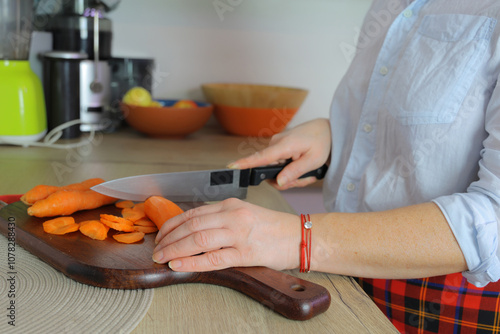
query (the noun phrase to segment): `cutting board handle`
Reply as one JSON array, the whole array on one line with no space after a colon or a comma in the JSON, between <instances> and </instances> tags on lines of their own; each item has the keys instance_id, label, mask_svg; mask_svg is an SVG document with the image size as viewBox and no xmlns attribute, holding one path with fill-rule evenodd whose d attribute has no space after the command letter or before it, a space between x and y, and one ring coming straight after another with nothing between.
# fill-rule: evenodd
<instances>
[{"instance_id":1,"label":"cutting board handle","mask_svg":"<svg viewBox=\"0 0 500 334\"><path fill-rule=\"evenodd\" d=\"M202 275L204 282L225 286L234 289L247 295L258 301L272 310L290 319L297 320L307 320L327 310L330 305L331 297L327 289L314 283L286 274L282 272L263 267L237 267L211 272L211 275Z\"/></svg>"}]
</instances>

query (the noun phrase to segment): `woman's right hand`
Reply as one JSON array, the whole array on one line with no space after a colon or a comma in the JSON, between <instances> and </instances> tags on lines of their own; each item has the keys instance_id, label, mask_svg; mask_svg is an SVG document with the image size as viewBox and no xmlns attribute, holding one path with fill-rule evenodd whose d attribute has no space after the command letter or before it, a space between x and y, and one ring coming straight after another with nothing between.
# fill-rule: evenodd
<instances>
[{"instance_id":1,"label":"woman's right hand","mask_svg":"<svg viewBox=\"0 0 500 334\"><path fill-rule=\"evenodd\" d=\"M289 159L293 160L278 175L276 181L269 182L280 191L294 187L301 187L306 186L316 181L316 177L311 177L299 179L300 176L325 164L329 158L331 149L331 132L328 119L316 119L302 124L290 130L274 135L271 139L268 147L249 156L238 160L228 165L229 168L240 169L244 169L281 163Z\"/></svg>"}]
</instances>

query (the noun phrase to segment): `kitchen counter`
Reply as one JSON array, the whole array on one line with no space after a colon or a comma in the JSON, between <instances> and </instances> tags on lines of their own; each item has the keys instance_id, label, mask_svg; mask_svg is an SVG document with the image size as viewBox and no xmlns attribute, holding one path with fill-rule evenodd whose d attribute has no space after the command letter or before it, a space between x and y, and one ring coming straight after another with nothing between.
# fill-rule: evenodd
<instances>
[{"instance_id":1,"label":"kitchen counter","mask_svg":"<svg viewBox=\"0 0 500 334\"><path fill-rule=\"evenodd\" d=\"M55 149L51 148L0 146L1 168L0 179L2 194L22 193L38 184L62 185L93 177L101 177L107 180L139 174L223 168L230 162L264 148L269 139L237 137L224 134L218 126L211 125L184 139L154 139L143 136L130 129L123 129L116 133L104 134L98 133L92 143L77 149ZM152 304L147 314L135 329L134 333L266 333L398 333L392 325L351 277L314 272L302 275L297 269L287 273L324 286L331 295L331 306L326 312L306 321L294 321L277 314L245 295L227 288L205 284L182 284L156 288ZM267 184L249 188L247 201L272 209L287 212L294 212L278 191Z\"/></svg>"}]
</instances>

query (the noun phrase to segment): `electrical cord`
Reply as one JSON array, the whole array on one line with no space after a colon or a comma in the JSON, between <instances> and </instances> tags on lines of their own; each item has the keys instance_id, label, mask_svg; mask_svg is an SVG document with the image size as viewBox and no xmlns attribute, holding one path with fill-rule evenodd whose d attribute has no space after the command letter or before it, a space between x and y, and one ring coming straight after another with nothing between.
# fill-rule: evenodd
<instances>
[{"instance_id":1,"label":"electrical cord","mask_svg":"<svg viewBox=\"0 0 500 334\"><path fill-rule=\"evenodd\" d=\"M58 149L69 149L84 146L90 144L94 140L95 136L95 131L92 127L87 137L75 143L65 144L57 144L56 142L60 139L63 134L63 130L72 126L80 124L84 124L80 119L76 119L62 124L58 126L53 129L44 137L42 142L36 141L26 141L18 140L11 138L0 137L0 145L5 144L27 147L31 146L38 147L46 147Z\"/></svg>"}]
</instances>

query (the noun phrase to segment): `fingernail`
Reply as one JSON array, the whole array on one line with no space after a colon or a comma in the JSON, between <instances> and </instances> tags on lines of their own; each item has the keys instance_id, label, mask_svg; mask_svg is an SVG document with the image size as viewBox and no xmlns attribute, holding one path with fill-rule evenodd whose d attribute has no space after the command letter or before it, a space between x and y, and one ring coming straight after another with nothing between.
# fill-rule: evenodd
<instances>
[{"instance_id":1,"label":"fingernail","mask_svg":"<svg viewBox=\"0 0 500 334\"><path fill-rule=\"evenodd\" d=\"M227 166L227 168L232 169L239 169L239 165L237 163L233 162L229 163Z\"/></svg>"},{"instance_id":2,"label":"fingernail","mask_svg":"<svg viewBox=\"0 0 500 334\"><path fill-rule=\"evenodd\" d=\"M157 252L155 253L154 253L152 258L154 262L159 263L160 263L163 258L163 256L162 252Z\"/></svg>"},{"instance_id":3,"label":"fingernail","mask_svg":"<svg viewBox=\"0 0 500 334\"><path fill-rule=\"evenodd\" d=\"M169 261L168 264L169 268L173 270L180 268L182 266L182 262L179 260L172 260L174 261Z\"/></svg>"},{"instance_id":4,"label":"fingernail","mask_svg":"<svg viewBox=\"0 0 500 334\"><path fill-rule=\"evenodd\" d=\"M286 183L287 185L288 179L285 177L281 177L277 179L277 182L280 187L285 185Z\"/></svg>"}]
</instances>

